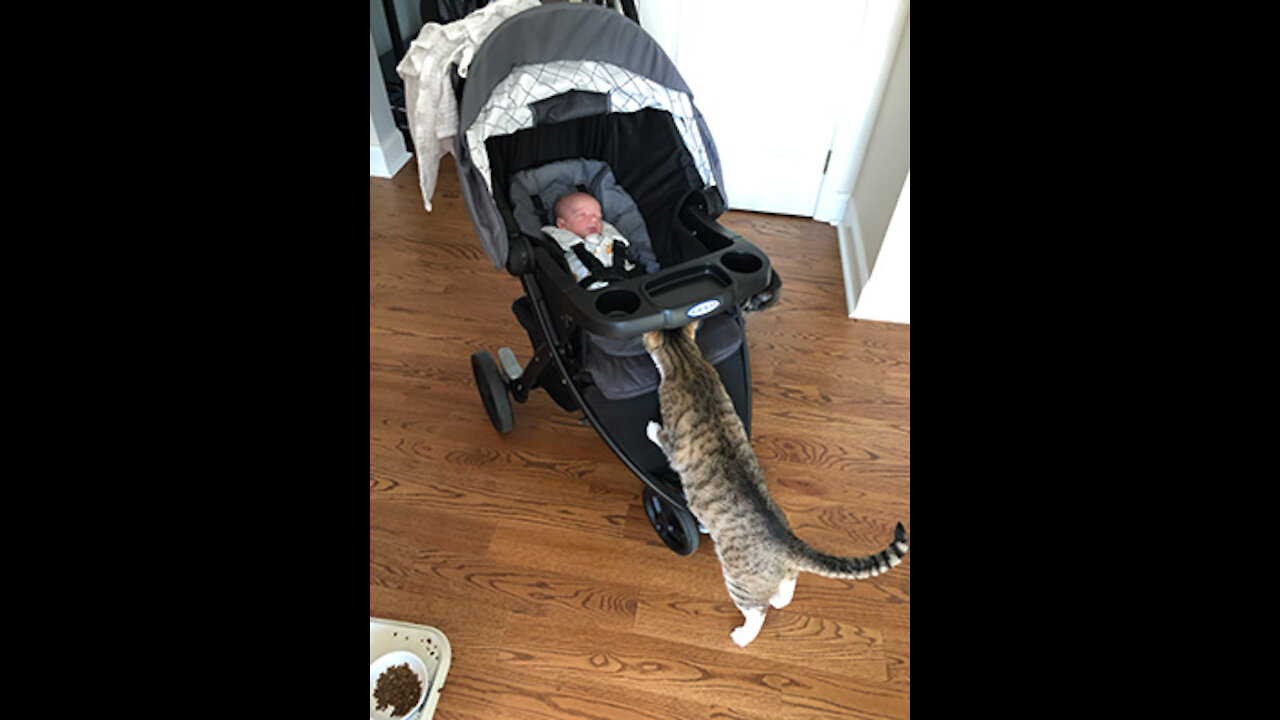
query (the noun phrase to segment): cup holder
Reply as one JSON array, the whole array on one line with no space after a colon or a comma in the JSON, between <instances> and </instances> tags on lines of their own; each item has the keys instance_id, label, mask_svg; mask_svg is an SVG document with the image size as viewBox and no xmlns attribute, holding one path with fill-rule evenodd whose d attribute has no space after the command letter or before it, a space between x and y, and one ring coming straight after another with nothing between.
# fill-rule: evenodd
<instances>
[{"instance_id":1,"label":"cup holder","mask_svg":"<svg viewBox=\"0 0 1280 720\"><path fill-rule=\"evenodd\" d=\"M596 298L595 305L599 312L609 317L624 318L634 313L640 307L640 297L634 292L627 290L605 290Z\"/></svg>"},{"instance_id":2,"label":"cup holder","mask_svg":"<svg viewBox=\"0 0 1280 720\"><path fill-rule=\"evenodd\" d=\"M741 252L731 252L723 255L720 260L724 267L736 273L747 274L755 273L763 267L763 261L757 256L749 253Z\"/></svg>"}]
</instances>

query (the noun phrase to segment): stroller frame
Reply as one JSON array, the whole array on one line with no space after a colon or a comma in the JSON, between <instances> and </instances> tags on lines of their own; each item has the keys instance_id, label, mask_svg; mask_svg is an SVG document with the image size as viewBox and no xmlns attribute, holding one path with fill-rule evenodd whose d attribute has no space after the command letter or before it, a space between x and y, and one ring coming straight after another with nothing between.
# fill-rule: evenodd
<instances>
[{"instance_id":1,"label":"stroller frame","mask_svg":"<svg viewBox=\"0 0 1280 720\"><path fill-rule=\"evenodd\" d=\"M486 350L472 354L472 367L487 414L498 433L508 433L515 424L510 399L523 404L549 368L554 368L555 379L610 449L646 485L644 501L647 515L661 538L673 551L686 556L698 548L698 530L674 471L641 468L572 380L576 363L570 336L579 327L605 336L624 337L655 329L674 329L694 321L699 306L731 311L760 309L762 294L774 299L779 282L763 252L747 240L718 224L702 203L710 193L692 195L679 215L704 244L721 247L713 253L618 284L605 291L636 293L640 307L652 308L640 317L623 317L599 290L589 294L564 274L548 251L522 234L512 234L507 271L520 280L543 340L534 348L532 358L521 368L509 348L499 349L500 367ZM750 365L745 337L738 351L724 362L740 363L744 386L750 388ZM749 391L734 400L748 435L751 427L751 395ZM538 276L548 281L560 274L554 292L544 292ZM700 292L725 282L720 291L708 297ZM648 288L666 290L655 298ZM726 281L730 275L746 276Z\"/></svg>"}]
</instances>

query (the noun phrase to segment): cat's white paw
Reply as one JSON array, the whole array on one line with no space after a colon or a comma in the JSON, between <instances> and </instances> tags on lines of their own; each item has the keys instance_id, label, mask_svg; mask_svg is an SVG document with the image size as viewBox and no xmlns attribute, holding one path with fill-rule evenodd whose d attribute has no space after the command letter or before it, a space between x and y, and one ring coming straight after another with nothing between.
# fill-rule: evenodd
<instances>
[{"instance_id":1,"label":"cat's white paw","mask_svg":"<svg viewBox=\"0 0 1280 720\"><path fill-rule=\"evenodd\" d=\"M744 625L731 632L731 640L740 647L744 647L754 640L757 636L759 632L759 628L754 628Z\"/></svg>"},{"instance_id":2,"label":"cat's white paw","mask_svg":"<svg viewBox=\"0 0 1280 720\"><path fill-rule=\"evenodd\" d=\"M751 642L758 636L764 620L765 614L763 610L752 610L744 613L745 623L731 632L731 640L740 647L744 647Z\"/></svg>"},{"instance_id":3,"label":"cat's white paw","mask_svg":"<svg viewBox=\"0 0 1280 720\"><path fill-rule=\"evenodd\" d=\"M653 443L661 447L661 444L657 434L662 425L654 421L650 421L646 427L646 435Z\"/></svg>"}]
</instances>

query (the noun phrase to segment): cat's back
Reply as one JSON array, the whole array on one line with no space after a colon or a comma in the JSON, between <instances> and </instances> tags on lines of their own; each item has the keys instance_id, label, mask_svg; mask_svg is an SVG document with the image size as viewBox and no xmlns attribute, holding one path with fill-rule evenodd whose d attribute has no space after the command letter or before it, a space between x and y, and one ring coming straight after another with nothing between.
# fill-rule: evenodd
<instances>
[{"instance_id":1,"label":"cat's back","mask_svg":"<svg viewBox=\"0 0 1280 720\"><path fill-rule=\"evenodd\" d=\"M673 464L681 474L687 492L748 499L753 508L769 511L763 475L741 419L716 369L705 359L689 335L672 333L666 340L662 361L667 365L659 391L664 425L673 429L669 436L674 442Z\"/></svg>"},{"instance_id":2,"label":"cat's back","mask_svg":"<svg viewBox=\"0 0 1280 720\"><path fill-rule=\"evenodd\" d=\"M717 370L703 357L700 349L688 334L680 331L670 331L660 352L659 368L663 378L658 389L664 420L668 417L679 422L681 432L699 433L708 436L722 436L727 441L746 442L745 431Z\"/></svg>"}]
</instances>

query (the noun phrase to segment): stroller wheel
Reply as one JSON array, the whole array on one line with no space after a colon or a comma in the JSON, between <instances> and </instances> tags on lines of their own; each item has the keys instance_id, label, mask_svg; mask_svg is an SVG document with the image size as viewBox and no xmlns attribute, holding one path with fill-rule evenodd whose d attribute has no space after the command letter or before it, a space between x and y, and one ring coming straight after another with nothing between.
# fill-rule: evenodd
<instances>
[{"instance_id":1,"label":"stroller wheel","mask_svg":"<svg viewBox=\"0 0 1280 720\"><path fill-rule=\"evenodd\" d=\"M505 434L513 428L514 418L506 384L501 375L491 354L485 350L471 355L471 363L476 382L483 404L491 422L498 432Z\"/></svg>"},{"instance_id":2,"label":"stroller wheel","mask_svg":"<svg viewBox=\"0 0 1280 720\"><path fill-rule=\"evenodd\" d=\"M643 502L648 519L662 541L673 551L682 556L690 555L697 550L700 541L698 523L691 513L684 509L674 506L646 486L643 490Z\"/></svg>"}]
</instances>

